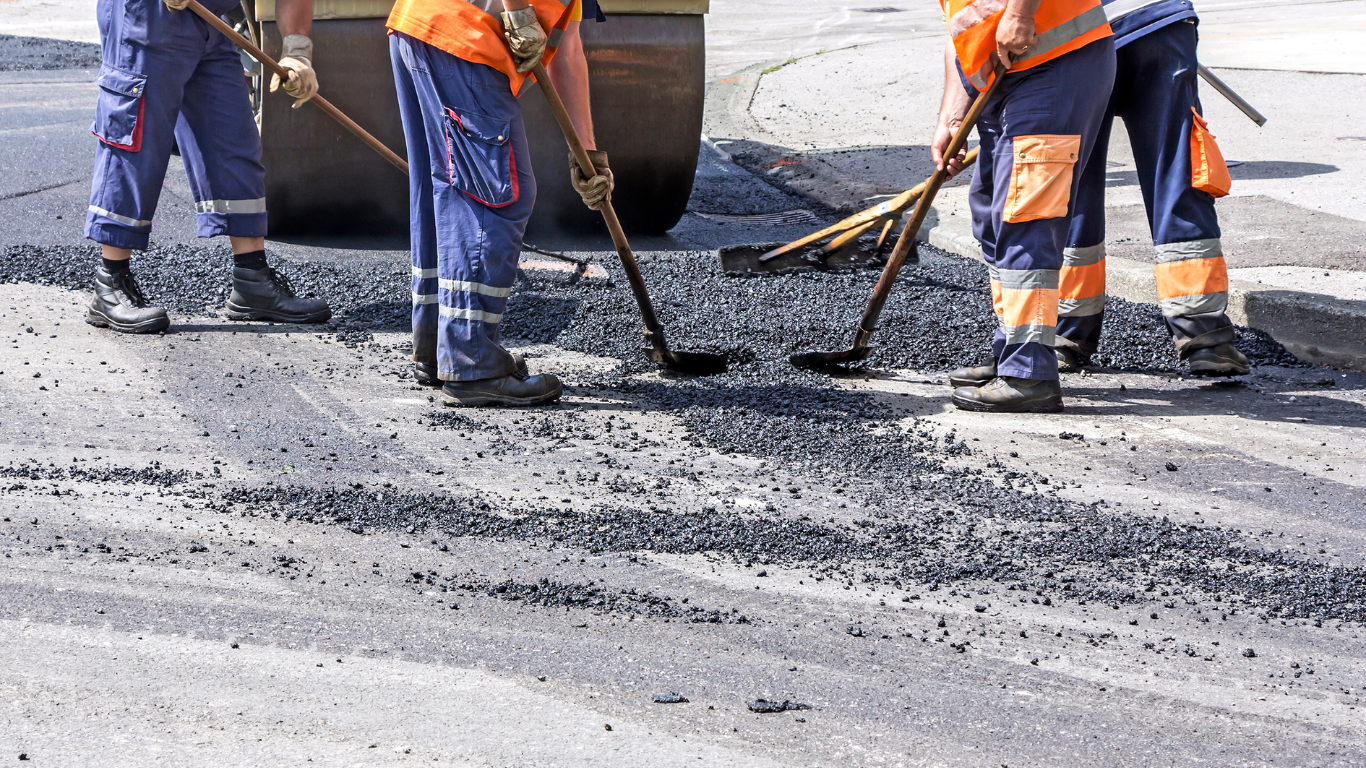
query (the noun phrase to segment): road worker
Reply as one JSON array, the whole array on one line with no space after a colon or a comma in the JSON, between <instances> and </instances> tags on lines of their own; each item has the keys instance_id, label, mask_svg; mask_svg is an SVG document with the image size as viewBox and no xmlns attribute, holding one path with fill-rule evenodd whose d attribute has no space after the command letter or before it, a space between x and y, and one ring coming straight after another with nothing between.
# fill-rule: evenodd
<instances>
[{"instance_id":1,"label":"road worker","mask_svg":"<svg viewBox=\"0 0 1366 768\"><path fill-rule=\"evenodd\" d=\"M1117 60L1115 86L1090 157L1082 174L1061 276L1057 355L1060 371L1074 371L1098 348L1105 298L1105 190L1108 145L1114 116L1122 117L1129 136L1156 253L1156 275L1159 303L1179 356L1196 376L1235 376L1250 373L1248 359L1235 347L1232 323L1226 313L1228 281L1214 199L1228 193L1228 171L1202 117L1197 85L1197 18L1190 0L1103 0L1116 38Z\"/></svg>"},{"instance_id":2,"label":"road worker","mask_svg":"<svg viewBox=\"0 0 1366 768\"><path fill-rule=\"evenodd\" d=\"M460 0L397 0L389 18L391 56L410 163L413 357L417 380L442 387L442 402L448 405L540 405L560 398L562 383L552 374L530 375L522 359L501 346L499 326L515 277L523 234L535 200L536 186L518 97L530 83L529 72L538 61L545 62L598 173L586 179L570 156L571 180L588 207L596 209L610 197L613 182L605 153L596 150L589 106L587 67L578 28L582 11L578 0L508 0L491 5Z\"/></svg>"},{"instance_id":3,"label":"road worker","mask_svg":"<svg viewBox=\"0 0 1366 768\"><path fill-rule=\"evenodd\" d=\"M232 319L303 323L325 322L331 315L325 300L297 297L284 277L267 264L264 245L267 223L261 145L239 54L230 41L187 7L189 0L98 0L102 50L96 118L91 130L99 140L85 236L101 244L102 260L95 273L95 293L86 318L91 324L124 332L147 333L162 331L170 325L165 309L151 305L134 280L129 263L131 251L147 249L153 220L173 146L178 147L195 198L199 237L229 236L235 264L226 315ZM282 88L300 105L317 93L317 79L312 67L311 0L278 0L278 22L284 38L280 63L289 73L288 79L273 78L271 90ZM208 11L221 14L239 5L237 0L202 0Z\"/></svg>"},{"instance_id":4,"label":"road worker","mask_svg":"<svg viewBox=\"0 0 1366 768\"><path fill-rule=\"evenodd\" d=\"M1089 156L1109 98L1115 70L1114 42L1100 0L941 0L952 40L945 50L945 88L938 125L930 148L937 167L959 172L966 152L947 159L943 154L977 94L989 86L998 60L1010 66L975 126L980 140L978 169L969 188L973 228L991 272L992 301L999 324L992 343L992 363L952 373L954 405L967 410L1007 412L1059 412L1063 407L1055 348L1059 279L1081 166Z\"/></svg>"}]
</instances>

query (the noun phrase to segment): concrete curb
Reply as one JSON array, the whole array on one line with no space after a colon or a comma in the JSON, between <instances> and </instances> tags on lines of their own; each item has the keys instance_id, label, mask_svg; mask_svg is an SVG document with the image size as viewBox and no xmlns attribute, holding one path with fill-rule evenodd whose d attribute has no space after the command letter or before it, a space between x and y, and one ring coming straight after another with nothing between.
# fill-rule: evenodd
<instances>
[{"instance_id":1,"label":"concrete curb","mask_svg":"<svg viewBox=\"0 0 1366 768\"><path fill-rule=\"evenodd\" d=\"M1264 331L1303 361L1366 372L1366 302L1340 299L1327 295L1291 290L1270 290L1260 284L1230 279L1228 313L1235 323ZM784 165L770 167L762 161L787 154L765 140L770 137L748 110L761 81L763 70L783 62L752 65L709 85L704 109L705 143L724 158L766 177L771 183L837 212L852 212L863 198L860 183L824 163L804 161L802 173L783 173ZM1107 259L1107 293L1133 302L1157 303L1153 264L1113 257ZM931 220L917 235L917 239L951 253L982 261L979 245L967 227L938 224L932 212ZM728 136L730 144L718 147L714 139ZM745 151L730 151L730 145L742 145Z\"/></svg>"}]
</instances>

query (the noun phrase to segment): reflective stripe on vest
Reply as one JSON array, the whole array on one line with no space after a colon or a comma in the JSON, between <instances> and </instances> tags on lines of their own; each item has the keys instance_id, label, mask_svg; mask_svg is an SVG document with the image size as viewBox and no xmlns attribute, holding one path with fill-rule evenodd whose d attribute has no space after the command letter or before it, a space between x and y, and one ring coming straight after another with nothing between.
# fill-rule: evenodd
<instances>
[{"instance_id":1,"label":"reflective stripe on vest","mask_svg":"<svg viewBox=\"0 0 1366 768\"><path fill-rule=\"evenodd\" d=\"M396 0L387 22L388 29L407 35L464 60L489 66L507 75L512 93L518 94L530 74L518 74L510 52L499 15L505 9L501 0ZM530 0L539 21L549 38L542 62L548 65L561 40L578 0Z\"/></svg>"},{"instance_id":2,"label":"reflective stripe on vest","mask_svg":"<svg viewBox=\"0 0 1366 768\"><path fill-rule=\"evenodd\" d=\"M1011 71L1019 71L1050 60L1111 34L1104 9L1098 0L1043 0L1034 17L1038 38L1036 44L1013 63ZM950 32L960 64L974 86L980 90L988 88L991 76L996 30L1007 0L941 0L944 6Z\"/></svg>"},{"instance_id":3,"label":"reflective stripe on vest","mask_svg":"<svg viewBox=\"0 0 1366 768\"><path fill-rule=\"evenodd\" d=\"M1113 0L1113 2L1106 3L1104 7L1108 21L1113 22L1132 12L1157 4L1166 0Z\"/></svg>"}]
</instances>

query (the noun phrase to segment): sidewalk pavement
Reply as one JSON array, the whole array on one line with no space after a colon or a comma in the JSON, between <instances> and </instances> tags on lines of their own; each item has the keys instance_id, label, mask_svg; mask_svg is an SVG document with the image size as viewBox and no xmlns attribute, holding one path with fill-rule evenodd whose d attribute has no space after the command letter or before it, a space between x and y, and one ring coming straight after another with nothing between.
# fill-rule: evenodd
<instances>
[{"instance_id":1,"label":"sidewalk pavement","mask_svg":"<svg viewBox=\"0 0 1366 768\"><path fill-rule=\"evenodd\" d=\"M1310 19L1366 19L1366 0L1333 3L1287 3L1251 9L1251 4L1202 4L1203 59L1224 66L1217 73L1270 119L1261 129L1202 82L1202 101L1212 129L1233 166L1234 192L1218 204L1231 277L1230 312L1235 321L1268 331L1304 360L1366 369L1366 144L1357 112L1366 112L1366 78L1348 46L1366 43L1366 24L1345 27L1320 40L1307 30ZM905 37L751 65L711 83L703 130L717 149L776 184L846 214L921 182L931 171L928 146L942 90L941 58L945 39L938 21ZM1111 145L1108 194L1108 271L1110 293L1135 301L1155 302L1151 242L1132 157L1123 131L1118 129ZM979 247L971 234L964 176L943 189L919 236L938 247L978 259ZM1337 74L1251 69L1298 56L1313 68L1341 62Z\"/></svg>"}]
</instances>

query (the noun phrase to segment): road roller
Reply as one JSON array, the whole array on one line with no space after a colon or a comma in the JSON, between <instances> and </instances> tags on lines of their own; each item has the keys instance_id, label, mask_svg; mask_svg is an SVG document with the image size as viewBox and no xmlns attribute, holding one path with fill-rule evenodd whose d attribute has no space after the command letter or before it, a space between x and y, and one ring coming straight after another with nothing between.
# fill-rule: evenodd
<instances>
[{"instance_id":1,"label":"road roller","mask_svg":"<svg viewBox=\"0 0 1366 768\"><path fill-rule=\"evenodd\" d=\"M607 21L585 20L580 26L589 69L593 117L598 146L609 152L617 184L613 202L625 229L653 235L671 229L683 215L692 187L699 150L705 85L704 18L709 0L599 0ZM262 137L271 235L407 234L408 228L407 177L322 112L307 106L292 110L292 99L266 92L259 64L245 58ZM401 156L407 156L384 26L394 0L314 0L314 63L323 96ZM521 98L539 192L527 235L605 231L599 213L586 209L569 183L567 145L537 85L527 85ZM245 0L231 21L273 58L281 54L281 36L275 22L275 0Z\"/></svg>"}]
</instances>

